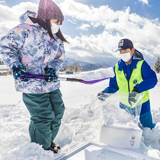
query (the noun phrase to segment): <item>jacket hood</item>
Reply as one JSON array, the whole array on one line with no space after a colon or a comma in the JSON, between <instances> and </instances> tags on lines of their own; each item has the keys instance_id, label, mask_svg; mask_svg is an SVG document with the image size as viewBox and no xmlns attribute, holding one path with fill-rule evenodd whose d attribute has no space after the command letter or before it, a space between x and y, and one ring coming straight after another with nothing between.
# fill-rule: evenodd
<instances>
[{"instance_id":1,"label":"jacket hood","mask_svg":"<svg viewBox=\"0 0 160 160\"><path fill-rule=\"evenodd\" d=\"M33 23L29 17L29 16L35 18L36 18L36 13L28 10L22 15L21 15L19 19L21 24L28 24L36 27L43 32L47 33L49 31L46 30L37 23Z\"/></svg>"},{"instance_id":2,"label":"jacket hood","mask_svg":"<svg viewBox=\"0 0 160 160\"><path fill-rule=\"evenodd\" d=\"M143 60L144 58L142 54L142 53L135 49L135 51L133 55L133 61L135 59L139 60Z\"/></svg>"},{"instance_id":3,"label":"jacket hood","mask_svg":"<svg viewBox=\"0 0 160 160\"><path fill-rule=\"evenodd\" d=\"M21 15L19 19L21 24L33 24L31 25L35 24L30 20L29 16L35 18L36 17L36 13L28 10L29 11L27 11L22 15Z\"/></svg>"}]
</instances>

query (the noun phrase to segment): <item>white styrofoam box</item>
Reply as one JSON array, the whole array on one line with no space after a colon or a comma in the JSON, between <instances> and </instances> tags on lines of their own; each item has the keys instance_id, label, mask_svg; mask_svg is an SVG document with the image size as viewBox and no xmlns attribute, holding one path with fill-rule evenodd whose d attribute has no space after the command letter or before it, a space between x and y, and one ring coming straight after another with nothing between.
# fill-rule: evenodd
<instances>
[{"instance_id":1,"label":"white styrofoam box","mask_svg":"<svg viewBox=\"0 0 160 160\"><path fill-rule=\"evenodd\" d=\"M137 153L133 151L122 148L113 147L111 146L105 145L99 142L88 142L84 144L83 145L76 148L72 150L68 153L63 156L61 156L54 160L143 160L159 160L155 158L154 158L138 153Z\"/></svg>"},{"instance_id":2,"label":"white styrofoam box","mask_svg":"<svg viewBox=\"0 0 160 160\"><path fill-rule=\"evenodd\" d=\"M127 148L131 148L138 149L140 145L142 134L142 130L138 128L136 129L124 127L119 127L106 125L101 127L100 136L100 142L113 146Z\"/></svg>"}]
</instances>

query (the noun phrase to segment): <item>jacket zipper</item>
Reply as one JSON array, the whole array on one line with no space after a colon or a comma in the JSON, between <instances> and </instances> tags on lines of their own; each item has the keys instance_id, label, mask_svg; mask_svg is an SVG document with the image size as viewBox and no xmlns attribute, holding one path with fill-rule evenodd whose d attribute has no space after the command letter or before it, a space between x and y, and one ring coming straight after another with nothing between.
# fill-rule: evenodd
<instances>
[{"instance_id":1,"label":"jacket zipper","mask_svg":"<svg viewBox=\"0 0 160 160\"><path fill-rule=\"evenodd\" d=\"M132 70L129 80L127 80L126 75L125 77L128 83L128 90L130 93L130 87L129 82L132 75L133 69ZM124 73L124 68L123 71ZM125 73L123 74L125 75Z\"/></svg>"}]
</instances>

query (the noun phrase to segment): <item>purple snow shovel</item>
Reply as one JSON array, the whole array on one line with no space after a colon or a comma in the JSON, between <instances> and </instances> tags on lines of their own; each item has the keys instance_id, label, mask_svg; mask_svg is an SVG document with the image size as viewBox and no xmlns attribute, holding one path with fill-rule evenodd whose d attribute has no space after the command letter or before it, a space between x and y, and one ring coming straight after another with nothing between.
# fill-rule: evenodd
<instances>
[{"instance_id":1,"label":"purple snow shovel","mask_svg":"<svg viewBox=\"0 0 160 160\"><path fill-rule=\"evenodd\" d=\"M86 81L81 79L73 78L59 77L58 76L58 80L65 81L80 82L80 83L89 84L94 84L98 82L100 82L104 80L111 78L109 77L105 78L96 80ZM20 76L23 78L27 78L36 79L40 79L45 80L49 78L51 76L43 75L29 74L24 74Z\"/></svg>"}]
</instances>

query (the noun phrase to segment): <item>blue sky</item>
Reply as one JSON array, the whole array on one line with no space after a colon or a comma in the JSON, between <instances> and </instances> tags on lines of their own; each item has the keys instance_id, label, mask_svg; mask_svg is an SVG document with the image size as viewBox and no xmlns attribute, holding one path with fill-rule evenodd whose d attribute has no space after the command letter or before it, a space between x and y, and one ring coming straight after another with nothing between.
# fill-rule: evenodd
<instances>
[{"instance_id":1,"label":"blue sky","mask_svg":"<svg viewBox=\"0 0 160 160\"><path fill-rule=\"evenodd\" d=\"M124 9L129 6L131 10L130 9L130 13L136 13L141 16L151 19L159 18L160 12L160 8L159 10L160 5L160 1L158 0L148 0L149 7L146 3L143 3L143 1L135 0L77 0L77 2L78 2L89 5L90 6L98 7L104 5L108 5L114 10L120 10ZM0 4L4 4L10 7L11 7L18 4L22 2L34 2L38 4L38 0L3 0L6 2Z\"/></svg>"},{"instance_id":2,"label":"blue sky","mask_svg":"<svg viewBox=\"0 0 160 160\"><path fill-rule=\"evenodd\" d=\"M116 50L118 42L121 38L128 38L132 40L136 48L143 54L145 58L148 62L153 64L157 58L160 54L159 52L160 48L160 20L159 18L160 12L159 8L160 4L160 0L52 0L57 3L61 9L65 17L65 20L61 28L62 31L68 40L69 40L70 44L65 45L67 57L89 62L92 63L106 63L112 66L119 60L119 54L114 52ZM0 8L3 14L3 15L0 19L0 37L6 34L10 29L18 24L18 17L22 14L28 9L36 12L38 7L39 0L26 1L24 0L0 0ZM12 13L7 15L4 20L5 12Z\"/></svg>"}]
</instances>

